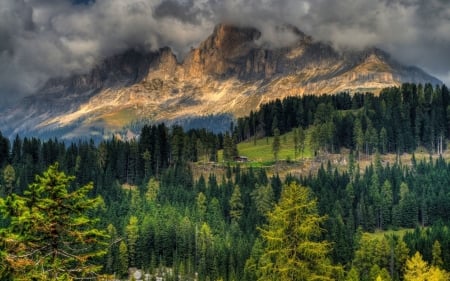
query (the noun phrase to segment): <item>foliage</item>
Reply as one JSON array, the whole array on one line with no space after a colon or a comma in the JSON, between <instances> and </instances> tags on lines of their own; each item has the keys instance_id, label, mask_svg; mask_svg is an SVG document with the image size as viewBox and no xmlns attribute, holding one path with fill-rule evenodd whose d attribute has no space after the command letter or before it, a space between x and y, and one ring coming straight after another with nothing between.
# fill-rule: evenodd
<instances>
[{"instance_id":1,"label":"foliage","mask_svg":"<svg viewBox=\"0 0 450 281\"><path fill-rule=\"evenodd\" d=\"M263 266L286 260L281 269L295 263L288 248L267 254L268 240L263 238L263 232L272 230L275 215L282 217L278 206L286 204L285 193L291 184L308 187L310 199L314 198L320 231L309 240L312 244L327 241L323 258L310 257L324 262L324 267L317 266L310 270L326 276L341 279L342 275L338 270L327 276L328 269L337 269L330 264L342 264L348 271L345 275L348 280L402 280L410 254L419 251L429 266L439 268L432 274L450 270L450 244L448 218L450 211L450 163L437 156L401 162L391 154L381 158L380 154L420 151L431 154L442 154L450 135L450 96L446 86L404 84L400 87L385 89L377 96L364 93L292 97L261 105L259 110L235 121L228 132L216 134L202 129L186 130L177 125L169 127L163 124L145 125L138 139L125 141L115 138L97 143L87 140L69 143L53 139L42 140L28 137L9 140L0 135L0 183L4 197L2 205L14 214L26 204L31 205L29 189L36 174L41 174L57 160L62 173L75 176L68 184L68 195L87 185L92 187L86 194L86 201L103 196L105 209L88 209L88 219L99 217L101 221L91 224L97 229L105 229L110 237L107 255L89 260L94 264L103 264L102 273L126 279L129 266L136 266L154 275L172 270L171 279L179 274L188 279L209 280L258 280ZM302 164L304 157L323 162L317 172L288 175L283 178L264 166L275 164L273 159L285 160L294 159L292 166ZM0 220L3 238L12 237L12 229L25 233L33 225L22 211L20 225L7 216ZM0 267L5 279L17 277L26 264L18 264L13 268L5 261L10 258L3 242ZM349 164L335 169L333 163L326 163L327 154L342 150L349 151ZM219 152L230 162L238 155L247 156L251 163L220 165ZM273 148L275 128L279 130L279 150L275 158ZM284 226L301 222L290 218L278 224ZM31 233L28 238L41 242L42 234ZM375 154L372 164L361 163L356 160L368 160L370 154ZM293 239L302 233L291 230ZM277 252L280 258L269 260ZM94 251L104 249L100 243Z\"/></svg>"},{"instance_id":2,"label":"foliage","mask_svg":"<svg viewBox=\"0 0 450 281\"><path fill-rule=\"evenodd\" d=\"M449 280L449 276L447 272L437 267L433 266L430 267L427 262L423 261L422 257L418 251L406 262L406 269L404 277L404 281L419 281L423 280L436 281L444 281Z\"/></svg>"},{"instance_id":3,"label":"foliage","mask_svg":"<svg viewBox=\"0 0 450 281\"><path fill-rule=\"evenodd\" d=\"M260 258L258 273L258 280L331 280L337 268L331 266L327 256L330 250L330 244L326 241L317 240L323 231L321 225L326 218L318 215L316 200L311 197L311 192L306 188L293 183L283 189L279 203L275 207L273 211L268 214L268 224L261 229L261 235L265 243L265 247Z\"/></svg>"},{"instance_id":4,"label":"foliage","mask_svg":"<svg viewBox=\"0 0 450 281\"><path fill-rule=\"evenodd\" d=\"M102 206L103 202L100 197L88 198L88 194L93 188L92 183L70 191L70 183L75 179L58 170L58 163L52 166L41 176L36 176L35 182L29 185L23 196L14 194L1 201L1 210L3 214L9 221L9 225L1 231L1 238L5 253L4 261L9 274L16 280L29 280L35 278L42 280L70 280L93 276L102 268L98 264L98 258L105 254L104 245L104 240L107 236L105 232L95 227L96 219L89 217L89 212Z\"/></svg>"}]
</instances>

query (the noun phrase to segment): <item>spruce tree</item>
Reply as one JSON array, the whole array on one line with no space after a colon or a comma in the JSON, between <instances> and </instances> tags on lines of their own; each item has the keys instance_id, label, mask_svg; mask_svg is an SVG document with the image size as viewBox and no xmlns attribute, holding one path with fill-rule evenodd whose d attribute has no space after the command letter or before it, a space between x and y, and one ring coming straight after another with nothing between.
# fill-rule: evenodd
<instances>
[{"instance_id":1,"label":"spruce tree","mask_svg":"<svg viewBox=\"0 0 450 281\"><path fill-rule=\"evenodd\" d=\"M275 128L274 131L274 137L272 145L272 151L274 155L275 161L278 161L278 154L280 150L281 146L280 139L280 132L278 128Z\"/></svg>"},{"instance_id":2,"label":"spruce tree","mask_svg":"<svg viewBox=\"0 0 450 281\"><path fill-rule=\"evenodd\" d=\"M82 278L94 277L101 268L98 264L99 258L105 254L105 240L107 236L106 232L98 229L95 226L98 220L89 216L95 210L103 205L102 197L89 198L89 194L93 187L91 183L71 191L70 184L75 178L59 171L58 164L54 164L41 176L36 176L35 182L29 185L23 196L14 194L0 201L1 212L9 222L8 227L1 230L0 237L4 250L4 269L2 280L8 275L15 280L71 280Z\"/></svg>"},{"instance_id":3,"label":"spruce tree","mask_svg":"<svg viewBox=\"0 0 450 281\"><path fill-rule=\"evenodd\" d=\"M259 265L258 280L333 280L337 273L341 272L340 268L331 265L328 256L332 246L326 241L320 240L323 231L321 225L324 221L326 217L318 215L317 202L313 197L310 190L295 183L291 183L290 185L283 188L280 200L273 210L268 215L268 224L261 229L261 233L265 246L263 253L260 258Z\"/></svg>"}]
</instances>

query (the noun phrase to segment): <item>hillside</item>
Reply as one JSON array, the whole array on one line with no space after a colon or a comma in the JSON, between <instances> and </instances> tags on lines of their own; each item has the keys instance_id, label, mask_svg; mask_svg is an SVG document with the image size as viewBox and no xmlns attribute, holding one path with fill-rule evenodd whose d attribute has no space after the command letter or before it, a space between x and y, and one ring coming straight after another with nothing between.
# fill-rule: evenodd
<instances>
[{"instance_id":1,"label":"hillside","mask_svg":"<svg viewBox=\"0 0 450 281\"><path fill-rule=\"evenodd\" d=\"M52 79L40 90L1 114L0 129L9 136L19 134L49 136L56 135L66 139L81 137L109 137L118 131L123 133L123 128L141 120L149 122L167 122L209 116L228 114L233 118L244 116L264 103L289 96L299 96L307 94L330 94L344 91L353 92L378 91L385 87L397 86L404 82L442 84L438 80L417 68L402 65L381 50L375 48L341 53L328 44L316 41L311 37L292 27L288 27L298 40L292 45L274 48L259 43L261 33L253 28L221 24L216 27L211 35L186 55L181 62L168 47L155 51L132 50L106 59L84 74Z\"/></svg>"},{"instance_id":2,"label":"hillside","mask_svg":"<svg viewBox=\"0 0 450 281\"><path fill-rule=\"evenodd\" d=\"M306 260L337 269L338 281L347 279L369 281L380 275L386 280L398 280L410 270L412 262L420 263L425 270L424 276L439 274L436 280L446 280L450 269L450 254L446 250L450 244L448 216L450 209L449 115L450 95L449 88L404 84L400 87L383 89L379 95L347 94L294 97L263 104L260 109L236 121L229 132L216 134L205 129L185 130L180 126L149 124L143 127L139 138L127 141L115 138L96 143L89 141L78 141L70 144L58 139L45 140L18 136L11 142L0 134L0 201L2 242L0 280L42 278L44 272L67 272L73 276L126 280L135 272L168 279L199 280L254 281L265 272L258 265L271 260L265 257L276 253L274 260L285 262L288 254L320 244L327 247L321 255ZM294 154L294 135L305 144L304 154ZM276 162L271 147L278 135L281 143ZM248 156L248 162L237 164L236 155ZM323 270L313 267L304 280ZM273 250L274 241L289 241ZM291 260L304 263L303 256L294 256ZM321 228L311 232L311 225ZM275 280L290 280L281 276ZM96 257L84 259L91 253ZM49 250L58 255L48 255Z\"/></svg>"}]
</instances>

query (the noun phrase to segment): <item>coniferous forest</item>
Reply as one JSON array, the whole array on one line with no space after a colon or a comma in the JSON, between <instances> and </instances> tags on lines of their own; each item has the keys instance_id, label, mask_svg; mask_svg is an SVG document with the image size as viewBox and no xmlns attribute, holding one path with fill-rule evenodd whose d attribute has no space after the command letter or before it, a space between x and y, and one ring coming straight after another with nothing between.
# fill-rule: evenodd
<instances>
[{"instance_id":1,"label":"coniferous forest","mask_svg":"<svg viewBox=\"0 0 450 281\"><path fill-rule=\"evenodd\" d=\"M98 143L83 140L68 143L57 139L15 138L10 140L0 134L0 213L0 280L128 280L132 268L142 270L150 280L221 280L450 280L450 161L445 157L450 134L450 93L446 86L405 84L400 87L383 89L379 95L366 93L292 97L262 105L259 110L235 121L225 133L212 133L205 129L184 130L181 126L168 127L164 124L144 125L138 138L126 141L115 138ZM272 170L248 166L233 161L239 154L237 143L281 135L293 131L299 140L300 132L308 133L313 158L322 159L320 168L307 174L281 176ZM348 165L344 170L327 161L326 156L347 151ZM372 163L362 167L357 160L371 154ZM198 162L220 168L211 171L199 169ZM428 152L429 158L415 159L417 150ZM405 154L411 155L407 164L398 159ZM385 155L393 155L396 161L383 161Z\"/></svg>"}]
</instances>

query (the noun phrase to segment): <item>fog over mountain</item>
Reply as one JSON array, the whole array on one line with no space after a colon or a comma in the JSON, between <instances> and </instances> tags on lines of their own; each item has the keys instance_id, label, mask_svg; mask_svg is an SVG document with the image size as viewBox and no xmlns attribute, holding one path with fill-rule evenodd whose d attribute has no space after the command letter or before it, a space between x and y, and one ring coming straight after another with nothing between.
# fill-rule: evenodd
<instances>
[{"instance_id":1,"label":"fog over mountain","mask_svg":"<svg viewBox=\"0 0 450 281\"><path fill-rule=\"evenodd\" d=\"M132 48L144 50L154 50L169 45L180 60L195 46L208 35L217 23L223 22L256 27L263 33L258 43L277 47L290 44L295 38L290 30L277 28L287 24L295 26L318 40L329 42L340 49L361 49L368 46L376 46L389 52L397 59L408 65L417 65L450 85L450 36L450 6L445 0L348 0L336 1L314 0L301 1L295 0L236 0L232 1L212 0L126 0L71 0L1 0L0 5L0 92L3 104L34 92L51 77L84 72L105 58Z\"/></svg>"}]
</instances>

